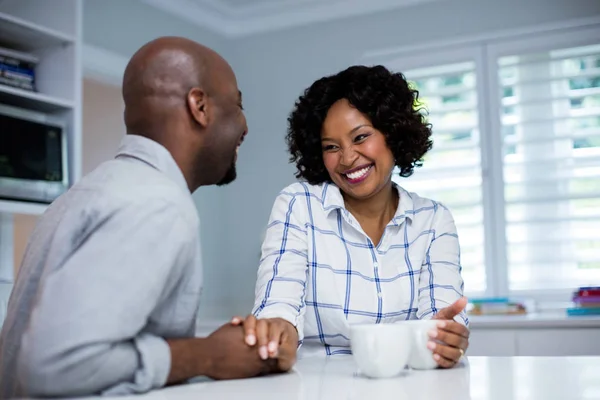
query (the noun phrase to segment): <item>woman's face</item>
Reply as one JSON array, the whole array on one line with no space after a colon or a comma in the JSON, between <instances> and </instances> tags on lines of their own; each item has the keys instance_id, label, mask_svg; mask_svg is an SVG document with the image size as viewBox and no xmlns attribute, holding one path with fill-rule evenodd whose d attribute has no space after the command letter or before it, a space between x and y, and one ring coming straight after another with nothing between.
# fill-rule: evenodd
<instances>
[{"instance_id":1,"label":"woman's face","mask_svg":"<svg viewBox=\"0 0 600 400\"><path fill-rule=\"evenodd\" d=\"M322 128L321 136L324 164L333 182L347 195L357 199L366 199L376 194L389 183L394 166L394 157L386 143L385 136L371 125L371 121L345 99L341 99L332 105L328 112Z\"/></svg>"}]
</instances>

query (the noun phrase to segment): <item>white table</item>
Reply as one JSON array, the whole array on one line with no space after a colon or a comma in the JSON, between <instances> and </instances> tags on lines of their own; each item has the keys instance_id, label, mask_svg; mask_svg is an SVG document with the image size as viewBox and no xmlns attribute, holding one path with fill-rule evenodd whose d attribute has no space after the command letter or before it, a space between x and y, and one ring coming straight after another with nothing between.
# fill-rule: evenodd
<instances>
[{"instance_id":1,"label":"white table","mask_svg":"<svg viewBox=\"0 0 600 400\"><path fill-rule=\"evenodd\" d=\"M408 371L402 376L390 379L376 380L365 378L358 373L352 356L336 356L331 358L319 357L308 357L299 360L293 371L285 374L252 379L228 381L205 381L167 388L136 397L120 397L121 400L145 398L150 399L191 399L195 400L210 399L276 400L355 399L378 400L382 399L409 400L496 399L500 400L519 399L535 400L600 399L600 357L471 357L460 366L450 370Z\"/></svg>"}]
</instances>

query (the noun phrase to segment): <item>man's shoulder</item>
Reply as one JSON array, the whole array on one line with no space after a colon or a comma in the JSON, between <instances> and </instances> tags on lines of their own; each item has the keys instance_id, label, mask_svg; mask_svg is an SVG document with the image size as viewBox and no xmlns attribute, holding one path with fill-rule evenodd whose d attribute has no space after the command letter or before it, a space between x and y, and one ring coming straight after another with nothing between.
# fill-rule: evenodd
<instances>
[{"instance_id":1,"label":"man's shoulder","mask_svg":"<svg viewBox=\"0 0 600 400\"><path fill-rule=\"evenodd\" d=\"M197 217L197 212L190 193L163 174L159 171L144 165L133 163L125 165L117 160L112 160L104 163L85 176L56 202L74 212L97 215L100 219L124 210L129 210L133 212L151 209L170 209L175 214L180 214L184 219L194 221Z\"/></svg>"}]
</instances>

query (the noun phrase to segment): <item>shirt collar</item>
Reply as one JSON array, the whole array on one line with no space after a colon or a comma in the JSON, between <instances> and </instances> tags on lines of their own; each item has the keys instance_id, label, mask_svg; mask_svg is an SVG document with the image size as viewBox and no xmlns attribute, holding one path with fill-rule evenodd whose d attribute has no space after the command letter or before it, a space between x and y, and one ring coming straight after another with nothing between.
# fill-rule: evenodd
<instances>
[{"instance_id":1,"label":"shirt collar","mask_svg":"<svg viewBox=\"0 0 600 400\"><path fill-rule=\"evenodd\" d=\"M412 221L414 214L414 204L411 194L396 183L392 181L392 184L398 192L400 198L396 212L389 225L399 226L406 217ZM329 183L323 183L322 199L323 209L327 214L336 209L342 209L347 215L348 211L345 206L341 192L336 185Z\"/></svg>"},{"instance_id":2,"label":"shirt collar","mask_svg":"<svg viewBox=\"0 0 600 400\"><path fill-rule=\"evenodd\" d=\"M127 134L122 140L119 148L117 152L116 158L123 157L129 157L134 158L143 162L163 173L177 184L189 194L190 191L182 172L169 151L162 145L155 141L139 135Z\"/></svg>"}]
</instances>

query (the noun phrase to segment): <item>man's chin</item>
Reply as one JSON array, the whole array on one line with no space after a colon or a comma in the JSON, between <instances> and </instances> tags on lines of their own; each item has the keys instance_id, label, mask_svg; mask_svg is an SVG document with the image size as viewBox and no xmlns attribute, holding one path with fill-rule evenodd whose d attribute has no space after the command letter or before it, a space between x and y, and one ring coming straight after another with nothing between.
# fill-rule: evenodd
<instances>
[{"instance_id":1,"label":"man's chin","mask_svg":"<svg viewBox=\"0 0 600 400\"><path fill-rule=\"evenodd\" d=\"M217 186L223 186L228 184L232 182L236 179L237 175L236 168L235 164L232 164L230 168L228 170L225 175L217 184Z\"/></svg>"}]
</instances>

